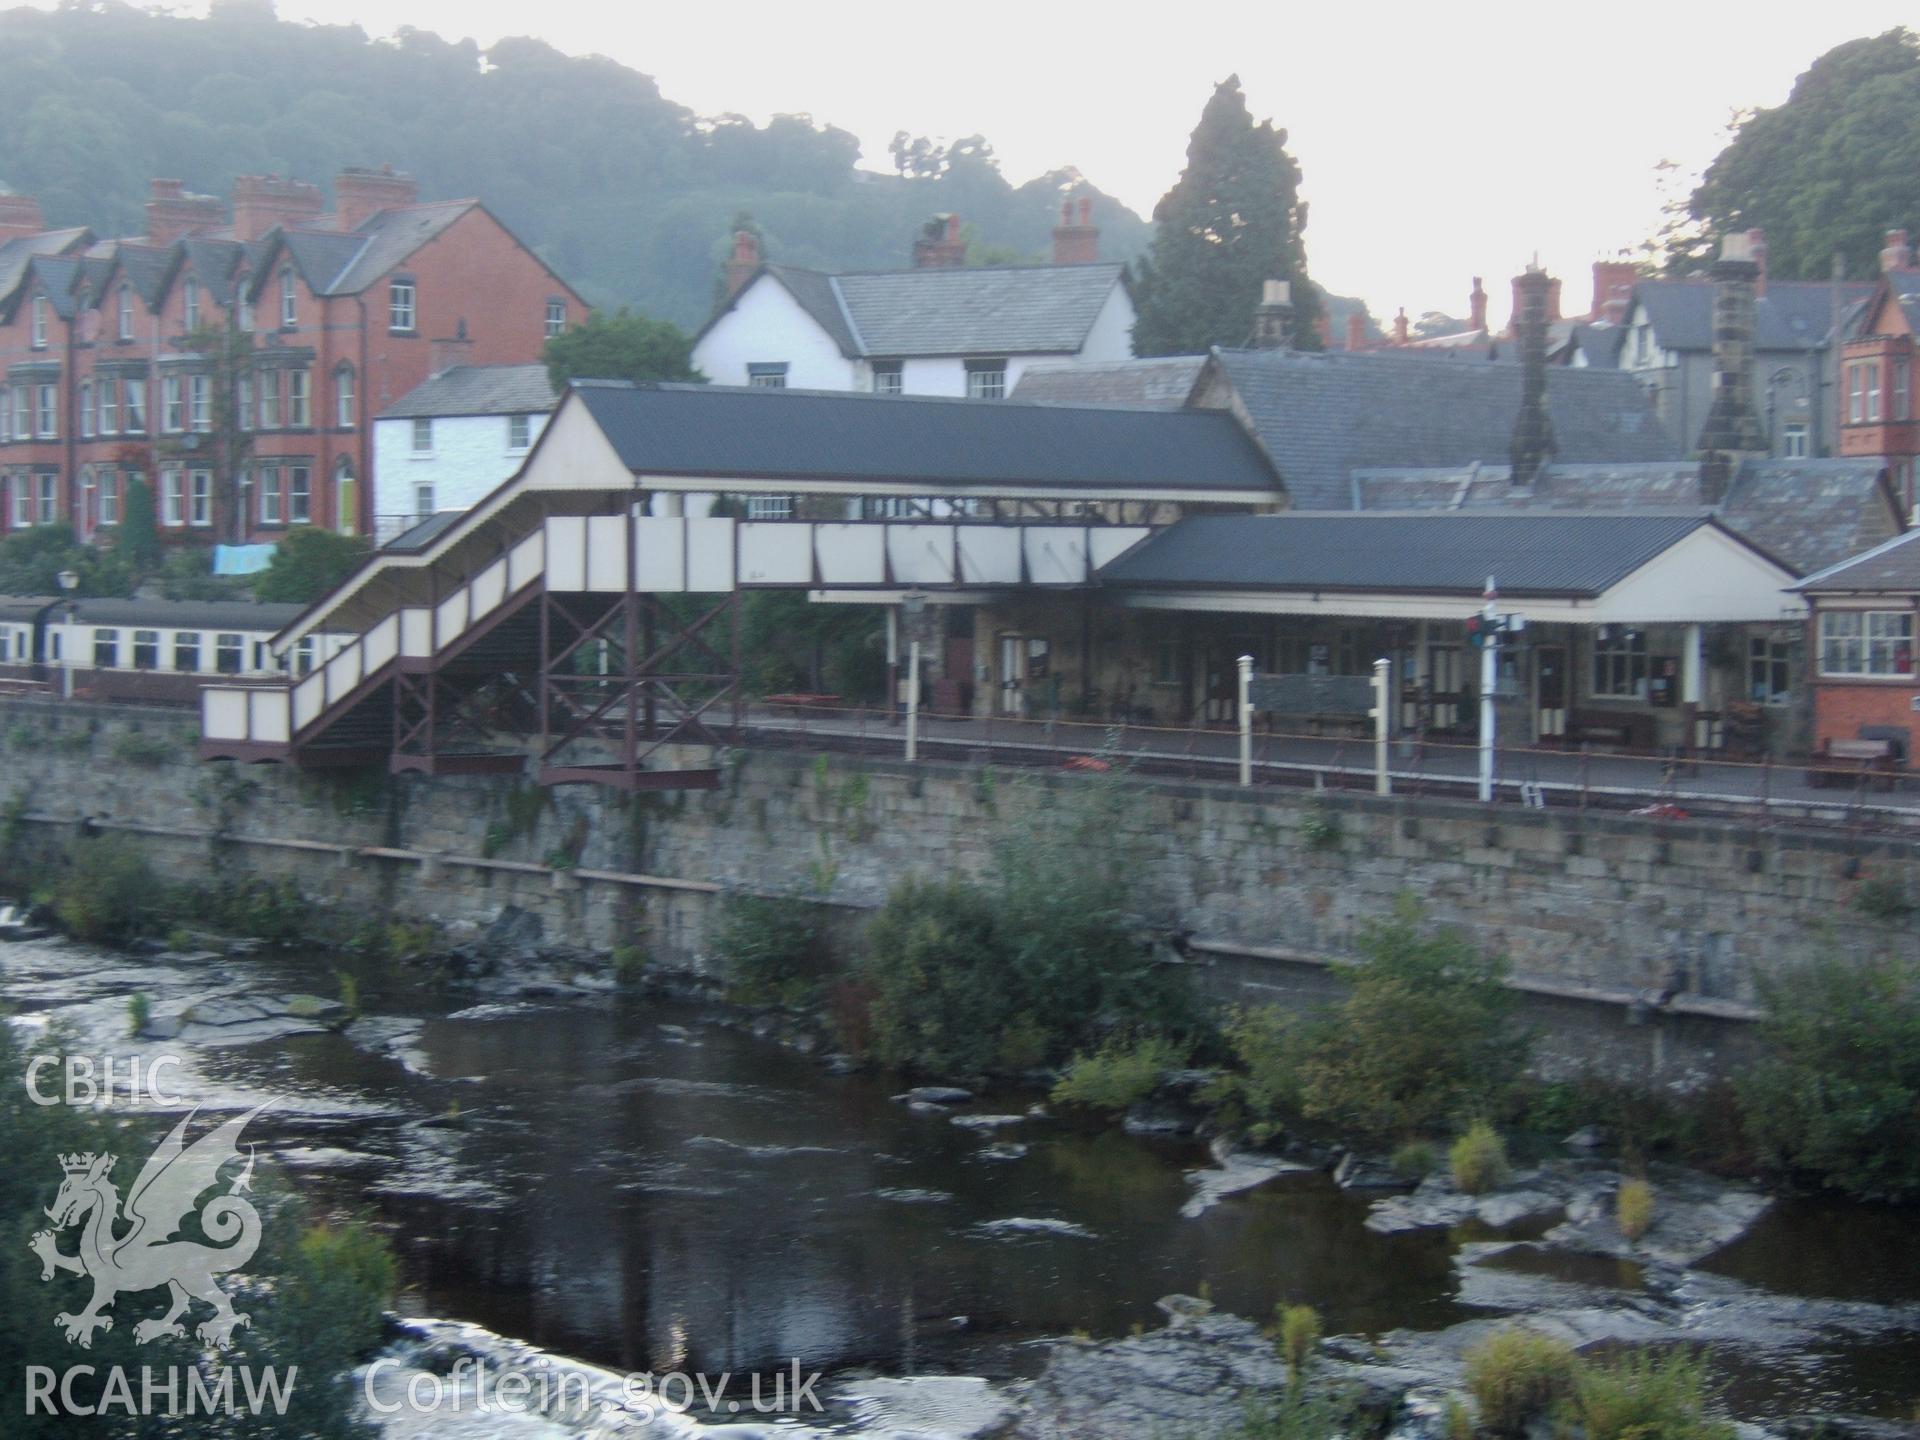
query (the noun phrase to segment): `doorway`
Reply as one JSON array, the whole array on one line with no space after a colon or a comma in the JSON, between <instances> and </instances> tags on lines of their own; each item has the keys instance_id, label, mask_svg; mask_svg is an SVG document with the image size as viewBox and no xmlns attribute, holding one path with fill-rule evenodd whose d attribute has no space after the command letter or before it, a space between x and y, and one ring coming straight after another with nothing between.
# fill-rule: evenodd
<instances>
[{"instance_id":1,"label":"doorway","mask_svg":"<svg viewBox=\"0 0 1920 1440\"><path fill-rule=\"evenodd\" d=\"M1540 646L1535 652L1537 685L1536 697L1537 717L1536 735L1541 738L1565 736L1567 729L1568 691L1567 657L1565 645Z\"/></svg>"}]
</instances>

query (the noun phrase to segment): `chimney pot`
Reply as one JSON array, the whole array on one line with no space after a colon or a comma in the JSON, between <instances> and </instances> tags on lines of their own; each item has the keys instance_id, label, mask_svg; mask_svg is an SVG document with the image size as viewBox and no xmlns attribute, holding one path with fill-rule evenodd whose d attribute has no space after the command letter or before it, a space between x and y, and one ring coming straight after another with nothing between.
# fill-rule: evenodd
<instances>
[{"instance_id":1,"label":"chimney pot","mask_svg":"<svg viewBox=\"0 0 1920 1440\"><path fill-rule=\"evenodd\" d=\"M245 241L257 240L276 227L297 226L317 219L324 210L324 199L318 186L306 182L269 175L265 176L236 176L233 185L233 230L236 238Z\"/></svg>"},{"instance_id":2,"label":"chimney pot","mask_svg":"<svg viewBox=\"0 0 1920 1440\"><path fill-rule=\"evenodd\" d=\"M336 175L334 186L336 227L343 231L357 230L368 218L382 210L417 204L419 199L418 183L413 176L395 171L389 163L377 168L345 167Z\"/></svg>"},{"instance_id":3,"label":"chimney pot","mask_svg":"<svg viewBox=\"0 0 1920 1440\"><path fill-rule=\"evenodd\" d=\"M150 181L150 198L145 204L146 238L150 244L161 246L170 245L177 239L219 228L227 223L226 209L216 197L189 193L179 179L155 178Z\"/></svg>"},{"instance_id":4,"label":"chimney pot","mask_svg":"<svg viewBox=\"0 0 1920 1440\"><path fill-rule=\"evenodd\" d=\"M1470 329L1483 332L1488 330L1488 296L1483 285L1482 277L1474 275L1470 294L1469 321Z\"/></svg>"},{"instance_id":5,"label":"chimney pot","mask_svg":"<svg viewBox=\"0 0 1920 1440\"><path fill-rule=\"evenodd\" d=\"M1099 230L1091 223L1091 197L1081 196L1076 206L1071 196L1062 200L1060 224L1053 231L1053 258L1056 265L1093 263L1099 259Z\"/></svg>"},{"instance_id":6,"label":"chimney pot","mask_svg":"<svg viewBox=\"0 0 1920 1440\"><path fill-rule=\"evenodd\" d=\"M729 301L734 298L760 268L761 258L757 237L751 232L743 229L735 232L733 253L723 267L726 296Z\"/></svg>"},{"instance_id":7,"label":"chimney pot","mask_svg":"<svg viewBox=\"0 0 1920 1440\"><path fill-rule=\"evenodd\" d=\"M1880 255L1882 273L1910 269L1913 263L1913 252L1908 242L1908 231L1904 229L1891 229L1885 233L1885 246Z\"/></svg>"},{"instance_id":8,"label":"chimney pot","mask_svg":"<svg viewBox=\"0 0 1920 1440\"><path fill-rule=\"evenodd\" d=\"M1395 343L1399 345L1405 345L1409 343L1410 337L1410 325L1405 309L1401 306L1396 315L1393 323Z\"/></svg>"},{"instance_id":9,"label":"chimney pot","mask_svg":"<svg viewBox=\"0 0 1920 1440\"><path fill-rule=\"evenodd\" d=\"M913 244L913 264L915 268L954 268L964 264L966 247L961 235L961 222L958 214L941 214L929 221Z\"/></svg>"}]
</instances>

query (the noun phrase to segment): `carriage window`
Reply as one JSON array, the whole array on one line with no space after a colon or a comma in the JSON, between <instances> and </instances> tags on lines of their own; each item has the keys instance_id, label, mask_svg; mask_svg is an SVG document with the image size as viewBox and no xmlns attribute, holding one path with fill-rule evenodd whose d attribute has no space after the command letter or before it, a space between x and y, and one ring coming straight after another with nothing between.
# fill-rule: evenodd
<instances>
[{"instance_id":1,"label":"carriage window","mask_svg":"<svg viewBox=\"0 0 1920 1440\"><path fill-rule=\"evenodd\" d=\"M96 668L115 668L118 662L118 631L114 629L96 629L94 633L93 654L93 663Z\"/></svg>"},{"instance_id":2,"label":"carriage window","mask_svg":"<svg viewBox=\"0 0 1920 1440\"><path fill-rule=\"evenodd\" d=\"M220 674L239 674L243 666L245 651L245 637L235 633L219 633L216 638L216 669Z\"/></svg>"},{"instance_id":3,"label":"carriage window","mask_svg":"<svg viewBox=\"0 0 1920 1440\"><path fill-rule=\"evenodd\" d=\"M10 661L10 631L0 628L0 663L6 663Z\"/></svg>"},{"instance_id":4,"label":"carriage window","mask_svg":"<svg viewBox=\"0 0 1920 1440\"><path fill-rule=\"evenodd\" d=\"M159 669L160 638L157 630L135 630L133 634L133 667L138 670Z\"/></svg>"},{"instance_id":5,"label":"carriage window","mask_svg":"<svg viewBox=\"0 0 1920 1440\"><path fill-rule=\"evenodd\" d=\"M173 650L173 669L178 672L189 673L197 672L200 667L201 637L199 632L183 631L176 632Z\"/></svg>"}]
</instances>

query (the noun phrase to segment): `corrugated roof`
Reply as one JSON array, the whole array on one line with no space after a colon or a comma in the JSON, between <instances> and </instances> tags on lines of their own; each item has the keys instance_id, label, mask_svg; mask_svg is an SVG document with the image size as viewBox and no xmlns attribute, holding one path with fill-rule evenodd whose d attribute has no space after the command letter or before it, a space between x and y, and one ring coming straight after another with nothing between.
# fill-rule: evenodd
<instances>
[{"instance_id":1,"label":"corrugated roof","mask_svg":"<svg viewBox=\"0 0 1920 1440\"><path fill-rule=\"evenodd\" d=\"M542 413L551 412L558 400L544 364L516 365L454 366L422 383L384 411L376 418L458 417Z\"/></svg>"},{"instance_id":2,"label":"corrugated roof","mask_svg":"<svg viewBox=\"0 0 1920 1440\"><path fill-rule=\"evenodd\" d=\"M1920 530L1911 530L1859 555L1809 576L1794 588L1806 593L1920 593Z\"/></svg>"},{"instance_id":3,"label":"corrugated roof","mask_svg":"<svg viewBox=\"0 0 1920 1440\"><path fill-rule=\"evenodd\" d=\"M1360 591L1479 594L1492 574L1503 596L1598 596L1711 520L1702 514L1625 515L1500 513L1290 514L1184 518L1101 568L1098 582L1107 586Z\"/></svg>"},{"instance_id":4,"label":"corrugated roof","mask_svg":"<svg viewBox=\"0 0 1920 1440\"><path fill-rule=\"evenodd\" d=\"M1038 486L1091 490L1233 490L1256 497L1279 496L1271 468L1231 415L1204 411L1158 412L1028 405L1012 401L959 400L694 385L631 386L587 381L575 389L625 464L636 473L720 478L827 479L897 482L916 491L951 485L978 488Z\"/></svg>"},{"instance_id":5,"label":"corrugated roof","mask_svg":"<svg viewBox=\"0 0 1920 1440\"><path fill-rule=\"evenodd\" d=\"M1057 363L1032 366L1023 372L1013 392L1014 399L1038 403L1078 405L1114 405L1146 409L1179 409L1188 402L1207 360L1203 355L1106 362Z\"/></svg>"},{"instance_id":6,"label":"corrugated roof","mask_svg":"<svg viewBox=\"0 0 1920 1440\"><path fill-rule=\"evenodd\" d=\"M1765 294L1755 297L1754 343L1757 350L1803 351L1822 344L1835 325L1838 313L1874 292L1873 282L1841 282L1837 284L1768 280ZM1711 350L1713 342L1713 282L1709 280L1656 280L1638 282L1633 291L1634 300L1644 307L1661 347L1682 350Z\"/></svg>"},{"instance_id":7,"label":"corrugated roof","mask_svg":"<svg viewBox=\"0 0 1920 1440\"><path fill-rule=\"evenodd\" d=\"M1447 364L1393 353L1218 350L1214 357L1278 468L1296 509L1349 510L1355 507L1352 476L1362 469L1506 464L1521 398L1522 366L1504 361ZM1639 462L1679 458L1685 451L1662 427L1635 377L1622 371L1548 367L1547 394L1558 459L1571 463L1602 461Z\"/></svg>"}]
</instances>

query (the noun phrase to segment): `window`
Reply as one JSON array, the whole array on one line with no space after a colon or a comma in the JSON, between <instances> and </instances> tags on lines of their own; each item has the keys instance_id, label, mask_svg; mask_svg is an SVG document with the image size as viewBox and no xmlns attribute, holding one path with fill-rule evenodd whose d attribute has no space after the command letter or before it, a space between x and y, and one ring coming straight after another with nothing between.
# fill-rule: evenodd
<instances>
[{"instance_id":1,"label":"window","mask_svg":"<svg viewBox=\"0 0 1920 1440\"><path fill-rule=\"evenodd\" d=\"M530 444L530 415L517 414L508 416L508 439L507 444L509 450L526 450Z\"/></svg>"},{"instance_id":2,"label":"window","mask_svg":"<svg viewBox=\"0 0 1920 1440\"><path fill-rule=\"evenodd\" d=\"M1874 423L1882 419L1881 384L1881 368L1878 360L1853 362L1848 368L1848 423Z\"/></svg>"},{"instance_id":3,"label":"window","mask_svg":"<svg viewBox=\"0 0 1920 1440\"><path fill-rule=\"evenodd\" d=\"M95 476L91 467L83 467L79 473L80 494L79 505L79 515L83 529L94 513L94 504Z\"/></svg>"},{"instance_id":4,"label":"window","mask_svg":"<svg viewBox=\"0 0 1920 1440\"><path fill-rule=\"evenodd\" d=\"M255 327L255 311L253 303L244 292L248 282L243 275L236 283L243 292L238 300L236 322L238 329L243 332L252 332Z\"/></svg>"},{"instance_id":5,"label":"window","mask_svg":"<svg viewBox=\"0 0 1920 1440\"><path fill-rule=\"evenodd\" d=\"M281 328L291 329L297 326L298 320L297 289L295 277L291 266L286 266L280 273L280 322Z\"/></svg>"},{"instance_id":6,"label":"window","mask_svg":"<svg viewBox=\"0 0 1920 1440\"><path fill-rule=\"evenodd\" d=\"M1592 692L1594 696L1643 700L1647 699L1648 661L1644 633L1616 627L1602 627L1596 638L1594 647Z\"/></svg>"},{"instance_id":7,"label":"window","mask_svg":"<svg viewBox=\"0 0 1920 1440\"><path fill-rule=\"evenodd\" d=\"M238 429L243 432L253 429L254 381L252 375L242 375L236 378L235 407Z\"/></svg>"},{"instance_id":8,"label":"window","mask_svg":"<svg viewBox=\"0 0 1920 1440\"><path fill-rule=\"evenodd\" d=\"M46 349L48 344L47 327L47 300L44 295L36 294L31 301L31 345L33 349Z\"/></svg>"},{"instance_id":9,"label":"window","mask_svg":"<svg viewBox=\"0 0 1920 1440\"><path fill-rule=\"evenodd\" d=\"M1002 360L978 360L967 362L967 397L971 399L1003 399L1006 392L1006 362Z\"/></svg>"},{"instance_id":10,"label":"window","mask_svg":"<svg viewBox=\"0 0 1920 1440\"><path fill-rule=\"evenodd\" d=\"M37 415L36 431L41 438L56 438L58 433L58 387L53 384L41 384L36 387Z\"/></svg>"},{"instance_id":11,"label":"window","mask_svg":"<svg viewBox=\"0 0 1920 1440\"><path fill-rule=\"evenodd\" d=\"M290 524L310 524L311 514L311 469L301 464L287 467L287 517Z\"/></svg>"},{"instance_id":12,"label":"window","mask_svg":"<svg viewBox=\"0 0 1920 1440\"><path fill-rule=\"evenodd\" d=\"M414 331L416 318L416 285L411 279L396 279L390 283L390 311L389 324L392 331L409 332Z\"/></svg>"},{"instance_id":13,"label":"window","mask_svg":"<svg viewBox=\"0 0 1920 1440\"><path fill-rule=\"evenodd\" d=\"M316 650L315 640L312 636L308 636L295 643L293 658L294 662L293 667L295 674L303 676L312 672L315 666Z\"/></svg>"},{"instance_id":14,"label":"window","mask_svg":"<svg viewBox=\"0 0 1920 1440\"><path fill-rule=\"evenodd\" d=\"M24 529L32 524L32 500L29 479L25 474L15 474L12 479L12 507L11 526L16 529Z\"/></svg>"},{"instance_id":15,"label":"window","mask_svg":"<svg viewBox=\"0 0 1920 1440\"><path fill-rule=\"evenodd\" d=\"M0 445L9 442L13 439L14 426L12 416L12 387L0 386Z\"/></svg>"},{"instance_id":16,"label":"window","mask_svg":"<svg viewBox=\"0 0 1920 1440\"><path fill-rule=\"evenodd\" d=\"M1756 635L1749 639L1748 677L1748 697L1751 701L1766 705L1784 705L1790 701L1792 670L1789 641Z\"/></svg>"},{"instance_id":17,"label":"window","mask_svg":"<svg viewBox=\"0 0 1920 1440\"><path fill-rule=\"evenodd\" d=\"M176 672L193 673L200 669L201 637L200 632L180 631L174 635L172 667Z\"/></svg>"},{"instance_id":18,"label":"window","mask_svg":"<svg viewBox=\"0 0 1920 1440\"><path fill-rule=\"evenodd\" d=\"M431 418L421 417L413 419L411 433L411 449L414 454L431 454L433 447L433 422Z\"/></svg>"},{"instance_id":19,"label":"window","mask_svg":"<svg viewBox=\"0 0 1920 1440\"><path fill-rule=\"evenodd\" d=\"M279 429L280 424L280 378L277 372L270 370L257 376L259 426L261 430Z\"/></svg>"},{"instance_id":20,"label":"window","mask_svg":"<svg viewBox=\"0 0 1920 1440\"><path fill-rule=\"evenodd\" d=\"M1866 675L1905 676L1912 674L1913 611L1822 611L1819 618L1820 672L1827 675Z\"/></svg>"},{"instance_id":21,"label":"window","mask_svg":"<svg viewBox=\"0 0 1920 1440\"><path fill-rule=\"evenodd\" d=\"M345 429L352 428L356 422L354 374L351 368L343 365L335 372L336 426Z\"/></svg>"},{"instance_id":22,"label":"window","mask_svg":"<svg viewBox=\"0 0 1920 1440\"><path fill-rule=\"evenodd\" d=\"M546 302L545 317L545 333L548 339L564 334L566 326L566 309L564 300L551 298Z\"/></svg>"},{"instance_id":23,"label":"window","mask_svg":"<svg viewBox=\"0 0 1920 1440\"><path fill-rule=\"evenodd\" d=\"M196 527L210 527L213 520L212 471L205 469L195 469L190 472L190 496L191 500L190 523Z\"/></svg>"},{"instance_id":24,"label":"window","mask_svg":"<svg viewBox=\"0 0 1920 1440\"><path fill-rule=\"evenodd\" d=\"M177 468L168 467L161 472L161 523L166 526L179 527L184 523L185 508L183 472Z\"/></svg>"},{"instance_id":25,"label":"window","mask_svg":"<svg viewBox=\"0 0 1920 1440\"><path fill-rule=\"evenodd\" d=\"M13 432L16 439L25 440L32 438L32 389L30 385L23 384L13 391L14 412L13 417Z\"/></svg>"},{"instance_id":26,"label":"window","mask_svg":"<svg viewBox=\"0 0 1920 1440\"><path fill-rule=\"evenodd\" d=\"M216 635L216 670L222 674L232 675L240 673L243 667L245 648L245 638L242 634L222 632Z\"/></svg>"},{"instance_id":27,"label":"window","mask_svg":"<svg viewBox=\"0 0 1920 1440\"><path fill-rule=\"evenodd\" d=\"M309 369L302 367L287 371L288 393L288 425L294 428L307 428L311 426L311 374Z\"/></svg>"},{"instance_id":28,"label":"window","mask_svg":"<svg viewBox=\"0 0 1920 1440\"><path fill-rule=\"evenodd\" d=\"M874 394L889 395L899 395L903 393L903 363L898 361L876 361L872 368L872 389Z\"/></svg>"},{"instance_id":29,"label":"window","mask_svg":"<svg viewBox=\"0 0 1920 1440\"><path fill-rule=\"evenodd\" d=\"M784 520L793 516L793 497L789 495L759 495L748 497L746 518L750 520Z\"/></svg>"},{"instance_id":30,"label":"window","mask_svg":"<svg viewBox=\"0 0 1920 1440\"><path fill-rule=\"evenodd\" d=\"M435 491L432 482L425 482L414 485L414 516L416 520L423 520L432 516L435 512Z\"/></svg>"},{"instance_id":31,"label":"window","mask_svg":"<svg viewBox=\"0 0 1920 1440\"><path fill-rule=\"evenodd\" d=\"M128 434L144 434L147 430L147 383L145 377L129 377L124 380L125 428Z\"/></svg>"},{"instance_id":32,"label":"window","mask_svg":"<svg viewBox=\"0 0 1920 1440\"><path fill-rule=\"evenodd\" d=\"M190 277L183 283L183 317L185 330L189 333L196 331L200 323L200 293L197 281Z\"/></svg>"},{"instance_id":33,"label":"window","mask_svg":"<svg viewBox=\"0 0 1920 1440\"><path fill-rule=\"evenodd\" d=\"M203 374L195 374L189 377L190 425L193 431L202 433L209 432L212 427L211 402L211 377Z\"/></svg>"},{"instance_id":34,"label":"window","mask_svg":"<svg viewBox=\"0 0 1920 1440\"><path fill-rule=\"evenodd\" d=\"M97 629L93 633L93 663L95 668L107 669L116 668L118 663L118 645L119 637L117 629Z\"/></svg>"},{"instance_id":35,"label":"window","mask_svg":"<svg viewBox=\"0 0 1920 1440\"><path fill-rule=\"evenodd\" d=\"M787 362L770 362L768 363L749 363L748 368L748 382L750 386L758 388L786 388L788 367Z\"/></svg>"},{"instance_id":36,"label":"window","mask_svg":"<svg viewBox=\"0 0 1920 1440\"><path fill-rule=\"evenodd\" d=\"M98 432L103 436L111 436L119 433L118 381L113 376L103 376L98 382Z\"/></svg>"},{"instance_id":37,"label":"window","mask_svg":"<svg viewBox=\"0 0 1920 1440\"><path fill-rule=\"evenodd\" d=\"M59 518L58 471L44 470L36 473L35 477L38 495L38 523L44 525L53 524Z\"/></svg>"},{"instance_id":38,"label":"window","mask_svg":"<svg viewBox=\"0 0 1920 1440\"><path fill-rule=\"evenodd\" d=\"M137 670L151 670L159 668L160 638L158 630L134 630L132 638L132 667Z\"/></svg>"},{"instance_id":39,"label":"window","mask_svg":"<svg viewBox=\"0 0 1920 1440\"><path fill-rule=\"evenodd\" d=\"M179 433L185 429L185 420L181 376L170 374L162 377L162 430L166 433Z\"/></svg>"},{"instance_id":40,"label":"window","mask_svg":"<svg viewBox=\"0 0 1920 1440\"><path fill-rule=\"evenodd\" d=\"M1809 452L1809 428L1807 422L1788 422L1782 426L1781 443L1781 454L1786 457L1794 458L1807 456Z\"/></svg>"},{"instance_id":41,"label":"window","mask_svg":"<svg viewBox=\"0 0 1920 1440\"><path fill-rule=\"evenodd\" d=\"M91 438L94 434L95 415L93 406L94 398L94 389L92 380L81 381L78 400L79 418L79 432L82 438Z\"/></svg>"},{"instance_id":42,"label":"window","mask_svg":"<svg viewBox=\"0 0 1920 1440\"><path fill-rule=\"evenodd\" d=\"M262 525L279 525L282 521L282 502L279 466L265 465L258 470L259 520Z\"/></svg>"},{"instance_id":43,"label":"window","mask_svg":"<svg viewBox=\"0 0 1920 1440\"><path fill-rule=\"evenodd\" d=\"M357 534L358 511L357 480L351 461L343 456L336 464L334 473L335 493L335 527L339 534L349 537Z\"/></svg>"},{"instance_id":44,"label":"window","mask_svg":"<svg viewBox=\"0 0 1920 1440\"><path fill-rule=\"evenodd\" d=\"M117 289L117 338L122 341L131 341L134 335L134 300L132 288L129 282L123 281Z\"/></svg>"},{"instance_id":45,"label":"window","mask_svg":"<svg viewBox=\"0 0 1920 1440\"><path fill-rule=\"evenodd\" d=\"M119 521L119 473L111 468L103 468L98 475L97 500L97 522L101 527L116 525Z\"/></svg>"},{"instance_id":46,"label":"window","mask_svg":"<svg viewBox=\"0 0 1920 1440\"><path fill-rule=\"evenodd\" d=\"M1909 359L1903 356L1893 360L1890 385L1891 414L1895 421L1904 421L1912 418L1911 365Z\"/></svg>"}]
</instances>

